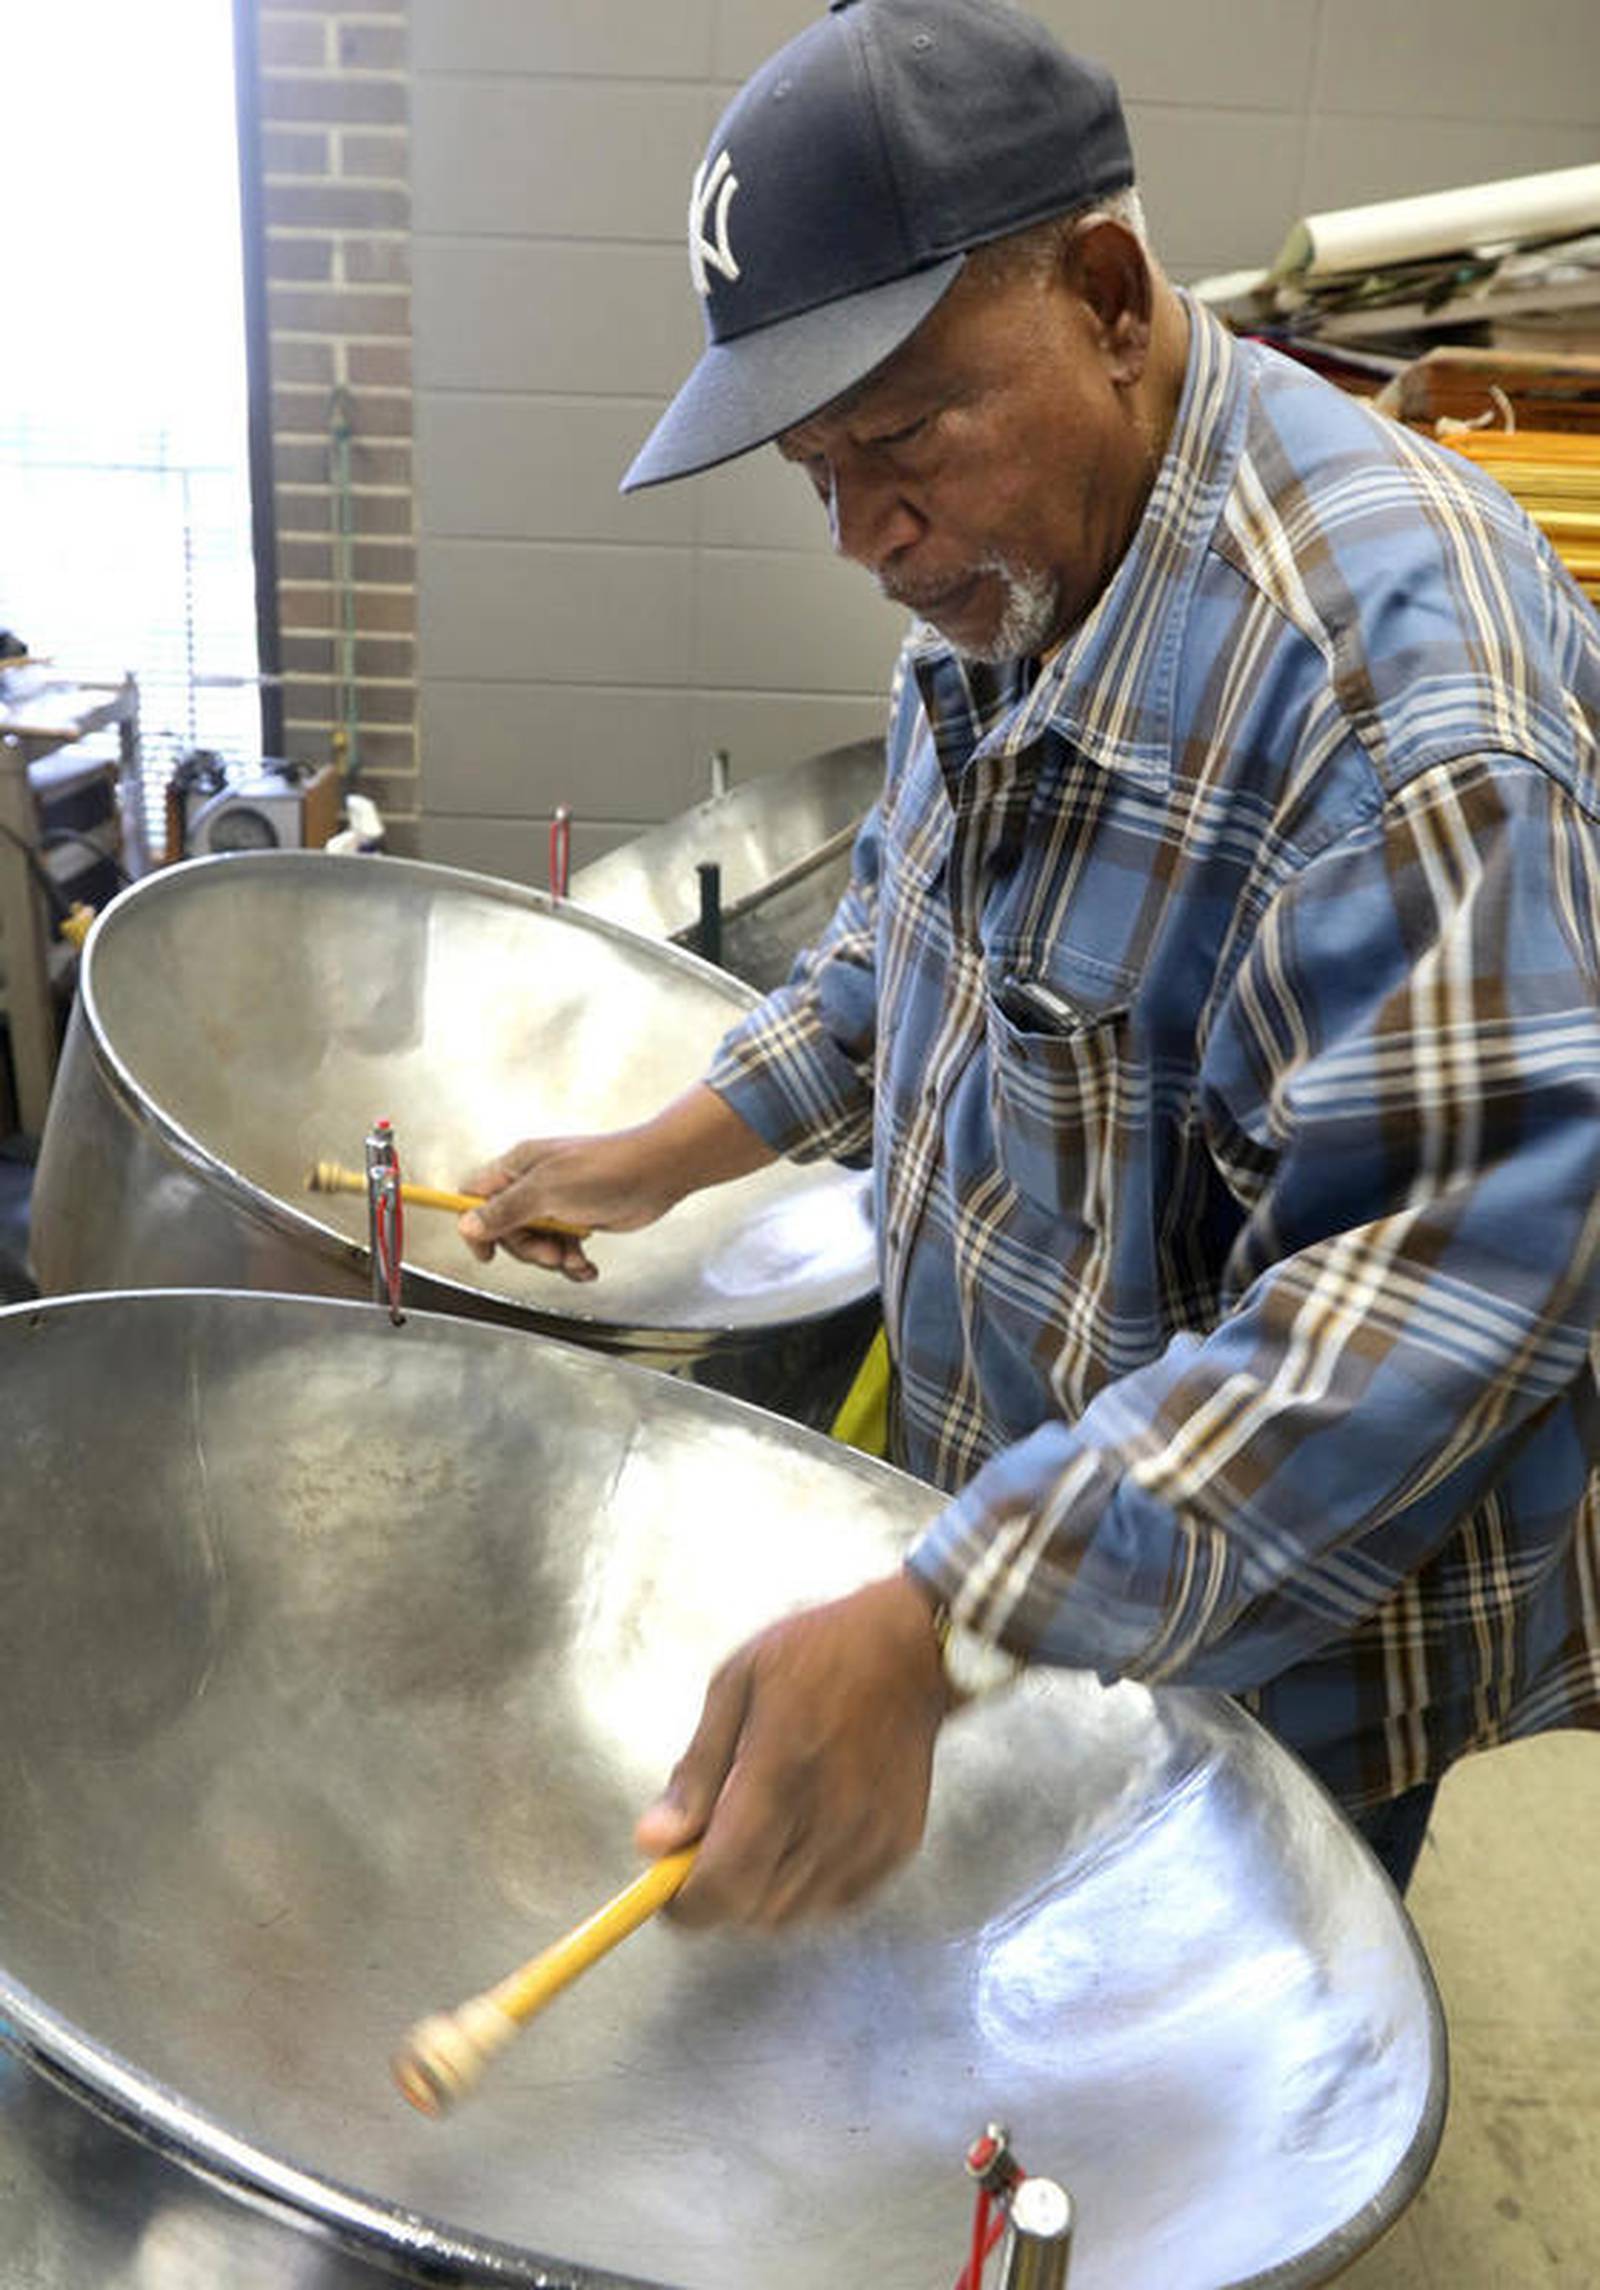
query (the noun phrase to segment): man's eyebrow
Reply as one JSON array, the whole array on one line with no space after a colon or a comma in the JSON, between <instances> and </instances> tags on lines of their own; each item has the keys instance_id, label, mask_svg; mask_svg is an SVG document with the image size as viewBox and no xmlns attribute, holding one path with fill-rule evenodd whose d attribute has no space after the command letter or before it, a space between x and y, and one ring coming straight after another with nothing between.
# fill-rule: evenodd
<instances>
[{"instance_id":1,"label":"man's eyebrow","mask_svg":"<svg viewBox=\"0 0 1600 2290\"><path fill-rule=\"evenodd\" d=\"M892 383L886 384L883 368L878 368L828 404L821 412L830 419L849 418L877 391L893 387Z\"/></svg>"},{"instance_id":2,"label":"man's eyebrow","mask_svg":"<svg viewBox=\"0 0 1600 2290\"><path fill-rule=\"evenodd\" d=\"M885 419L910 419L908 407L913 400L918 413L927 410L928 399L939 394L934 384L913 374L902 377L889 372L898 353L853 385L780 433L775 441L783 452L786 440L795 438L815 422L847 420L855 416L870 397L881 390L885 400Z\"/></svg>"},{"instance_id":3,"label":"man's eyebrow","mask_svg":"<svg viewBox=\"0 0 1600 2290\"><path fill-rule=\"evenodd\" d=\"M919 385L913 382L884 388L881 375L872 375L774 439L782 457L793 461L811 458L802 435L813 423L826 421L830 424L855 418L876 391L883 388L883 407L869 411L869 417L880 429L895 430L927 417L943 400L942 394L930 385Z\"/></svg>"}]
</instances>

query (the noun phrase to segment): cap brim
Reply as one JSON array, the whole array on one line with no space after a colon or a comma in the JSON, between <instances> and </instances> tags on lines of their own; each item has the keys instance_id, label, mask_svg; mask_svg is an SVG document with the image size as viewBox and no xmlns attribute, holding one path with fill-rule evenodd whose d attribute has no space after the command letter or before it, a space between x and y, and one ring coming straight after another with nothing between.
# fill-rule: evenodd
<instances>
[{"instance_id":1,"label":"cap brim","mask_svg":"<svg viewBox=\"0 0 1600 2290\"><path fill-rule=\"evenodd\" d=\"M619 489L626 493L708 469L761 446L815 413L868 376L903 344L949 289L967 259L962 252L911 274L707 348L626 473Z\"/></svg>"}]
</instances>

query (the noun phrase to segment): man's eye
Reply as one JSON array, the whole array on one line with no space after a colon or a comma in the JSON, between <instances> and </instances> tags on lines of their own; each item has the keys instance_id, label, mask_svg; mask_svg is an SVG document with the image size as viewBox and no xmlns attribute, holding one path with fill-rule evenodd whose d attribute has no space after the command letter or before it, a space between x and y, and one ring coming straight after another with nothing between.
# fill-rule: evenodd
<instances>
[{"instance_id":1,"label":"man's eye","mask_svg":"<svg viewBox=\"0 0 1600 2290\"><path fill-rule=\"evenodd\" d=\"M893 430L876 435L869 441L872 446L878 448L894 448L908 443L927 427L927 416L918 416L909 422Z\"/></svg>"}]
</instances>

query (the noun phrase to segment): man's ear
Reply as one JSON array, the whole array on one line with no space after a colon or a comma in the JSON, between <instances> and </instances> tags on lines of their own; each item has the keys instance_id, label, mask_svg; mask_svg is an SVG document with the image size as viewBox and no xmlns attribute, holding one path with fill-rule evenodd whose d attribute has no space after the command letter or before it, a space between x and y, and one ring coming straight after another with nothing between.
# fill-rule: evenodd
<instances>
[{"instance_id":1,"label":"man's ear","mask_svg":"<svg viewBox=\"0 0 1600 2290\"><path fill-rule=\"evenodd\" d=\"M1125 224L1109 216L1091 218L1070 234L1062 251L1069 282L1090 313L1111 366L1111 380L1129 386L1140 379L1149 355L1154 313L1154 285L1150 262L1138 237Z\"/></svg>"}]
</instances>

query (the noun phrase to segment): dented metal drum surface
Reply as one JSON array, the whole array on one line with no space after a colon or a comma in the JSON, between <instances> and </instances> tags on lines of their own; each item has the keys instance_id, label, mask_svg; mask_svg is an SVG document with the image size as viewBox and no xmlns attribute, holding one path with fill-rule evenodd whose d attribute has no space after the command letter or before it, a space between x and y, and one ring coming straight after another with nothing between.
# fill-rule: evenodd
<instances>
[{"instance_id":1,"label":"dented metal drum surface","mask_svg":"<svg viewBox=\"0 0 1600 2290\"><path fill-rule=\"evenodd\" d=\"M187 1283L357 1296L370 1292L364 1200L306 1193L305 1171L318 1158L360 1167L363 1137L378 1115L394 1120L407 1178L452 1189L471 1166L521 1137L617 1127L647 1116L701 1074L722 1033L755 1003L752 991L691 957L509 883L399 860L279 852L205 860L152 876L122 895L95 925L39 1157L30 1234L35 1275L46 1293ZM407 1216L408 1295L419 1306L496 1317L662 1362L752 1357L811 1327L827 1351L834 1322L870 1312L875 1280L866 1179L837 1167L783 1164L687 1200L646 1233L594 1240L600 1280L583 1288L502 1257L480 1268L457 1238L454 1217L418 1209Z\"/></svg>"},{"instance_id":2,"label":"dented metal drum surface","mask_svg":"<svg viewBox=\"0 0 1600 2290\"><path fill-rule=\"evenodd\" d=\"M571 876L570 891L574 901L631 929L700 950L700 865L716 864L720 880L721 961L736 975L763 992L783 982L797 953L814 942L827 924L848 882L855 834L883 787L885 747L880 737L829 750L724 791L606 854Z\"/></svg>"},{"instance_id":3,"label":"dented metal drum surface","mask_svg":"<svg viewBox=\"0 0 1600 2290\"><path fill-rule=\"evenodd\" d=\"M1042 1673L944 1729L925 1851L862 1911L791 1937L684 1936L658 1921L556 2001L443 2124L417 2117L390 2086L387 2057L421 2012L460 2001L566 1930L631 1874L630 1826L689 1732L714 1662L764 1620L888 1569L939 1501L930 1490L787 1423L600 1354L465 1320L304 1298L195 1292L64 1299L0 1313L0 1379L10 1436L0 1506L7 1595L0 1603L0 2035L40 2070L150 2144L149 2216L208 2234L213 2194L178 2200L171 2159L300 2230L251 2281L344 2284L354 2259L418 2280L660 2285L675 2290L948 2290L968 2232L964 2145L991 2118L1010 2124L1024 2166L1063 2181L1078 2204L1073 2290L1197 2290L1325 2282L1394 2219L1426 2173L1443 2117L1443 2037L1436 1996L1409 1922L1364 1847L1294 1760L1227 1701ZM0 2080L0 2206L61 2204L60 2132Z\"/></svg>"}]
</instances>

